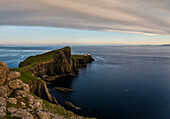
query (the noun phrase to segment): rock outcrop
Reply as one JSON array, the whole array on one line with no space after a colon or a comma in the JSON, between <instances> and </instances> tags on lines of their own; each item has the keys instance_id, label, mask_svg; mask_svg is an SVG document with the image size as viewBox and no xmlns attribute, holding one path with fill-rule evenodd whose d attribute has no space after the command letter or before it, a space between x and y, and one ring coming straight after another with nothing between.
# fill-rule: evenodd
<instances>
[{"instance_id":1,"label":"rock outcrop","mask_svg":"<svg viewBox=\"0 0 170 119\"><path fill-rule=\"evenodd\" d=\"M30 91L36 95L36 96L41 97L41 98L46 100L55 104L58 104L57 100L54 98L56 97L54 97L50 94L46 84L44 81L33 81L29 84L30 86Z\"/></svg>"},{"instance_id":2,"label":"rock outcrop","mask_svg":"<svg viewBox=\"0 0 170 119\"><path fill-rule=\"evenodd\" d=\"M44 119L55 119L59 118L63 119L63 117L56 114L53 114L42 107L43 103L44 102L40 99L37 99L33 97L30 93L30 89L29 85L22 82L19 78L21 76L19 72L9 72L9 69L6 64L0 61L0 75L2 80L0 80L0 118L7 118L16 117L26 119L39 119L37 118Z\"/></svg>"},{"instance_id":3,"label":"rock outcrop","mask_svg":"<svg viewBox=\"0 0 170 119\"><path fill-rule=\"evenodd\" d=\"M53 103L57 103L56 99L52 96L51 95L49 92L45 81L51 81L59 79L63 79L66 77L71 77L77 74L79 69L84 67L89 63L90 63L94 60L90 54L84 55L71 55L71 49L70 47L66 47L58 50L54 50L43 54L28 57L27 59L19 64L20 70L22 72L31 72L30 74L31 76L40 78L40 80L32 80L29 84L31 92L35 94L35 95ZM20 83L18 80L12 82L10 84L11 87L19 88L14 85L16 83L18 83L18 87ZM13 73L17 73L15 72L11 72L9 76L14 77L13 74ZM19 77L19 74L15 74L18 75Z\"/></svg>"},{"instance_id":4,"label":"rock outcrop","mask_svg":"<svg viewBox=\"0 0 170 119\"><path fill-rule=\"evenodd\" d=\"M30 62L34 59L35 60L34 64L35 63L35 65L31 67L27 68L27 71L31 71L32 72L34 76L39 77L43 79L48 79L49 77L54 79L58 77L60 78L64 76L64 77L69 75L73 75L78 73L78 69L79 69L85 66L89 63L90 63L94 60L91 55L71 55L71 49L70 47L67 47L57 50L45 53L45 54L38 55L36 56L32 56L28 58L24 61L20 63L19 67L29 66L29 65L34 62ZM39 60L43 57L49 57L52 55L51 59L48 59L47 61ZM36 63L35 62L38 62L40 63Z\"/></svg>"}]
</instances>

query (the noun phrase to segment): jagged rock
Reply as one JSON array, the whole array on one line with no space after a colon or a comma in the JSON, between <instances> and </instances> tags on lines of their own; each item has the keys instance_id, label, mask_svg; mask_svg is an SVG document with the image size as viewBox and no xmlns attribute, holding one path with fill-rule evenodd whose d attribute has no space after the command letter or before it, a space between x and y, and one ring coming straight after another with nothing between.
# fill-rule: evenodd
<instances>
[{"instance_id":1,"label":"jagged rock","mask_svg":"<svg viewBox=\"0 0 170 119\"><path fill-rule=\"evenodd\" d=\"M20 103L22 107L26 107L26 104L24 102L20 102Z\"/></svg>"},{"instance_id":2,"label":"jagged rock","mask_svg":"<svg viewBox=\"0 0 170 119\"><path fill-rule=\"evenodd\" d=\"M0 106L0 118L2 118L6 116L6 107L4 106Z\"/></svg>"},{"instance_id":3,"label":"jagged rock","mask_svg":"<svg viewBox=\"0 0 170 119\"><path fill-rule=\"evenodd\" d=\"M0 97L0 106L6 106L7 104L7 99L3 97Z\"/></svg>"},{"instance_id":4,"label":"jagged rock","mask_svg":"<svg viewBox=\"0 0 170 119\"><path fill-rule=\"evenodd\" d=\"M70 107L74 108L78 110L82 109L81 108L76 106L70 102L66 101L65 104Z\"/></svg>"},{"instance_id":5,"label":"jagged rock","mask_svg":"<svg viewBox=\"0 0 170 119\"><path fill-rule=\"evenodd\" d=\"M5 77L0 77L0 85L3 85L5 83L6 79Z\"/></svg>"},{"instance_id":6,"label":"jagged rock","mask_svg":"<svg viewBox=\"0 0 170 119\"><path fill-rule=\"evenodd\" d=\"M44 99L53 103L58 104L58 103L55 99L55 97L54 97L50 94L46 84L44 81L34 81L29 84L30 86L30 91L36 95L37 96Z\"/></svg>"},{"instance_id":7,"label":"jagged rock","mask_svg":"<svg viewBox=\"0 0 170 119\"><path fill-rule=\"evenodd\" d=\"M10 111L12 118L13 116L16 117L22 117L20 118L25 117L32 115L33 114L30 114L27 110L19 108L10 107L6 110L8 110L9 113Z\"/></svg>"},{"instance_id":8,"label":"jagged rock","mask_svg":"<svg viewBox=\"0 0 170 119\"><path fill-rule=\"evenodd\" d=\"M28 70L32 72L35 76L40 77L42 77L46 75L50 76L54 76L58 74L69 74L73 72L73 63L71 57L71 49L70 47L66 47L59 50L55 50L47 53L45 54L55 53L54 59L53 57L51 60L38 64L35 66L29 69ZM25 63L27 62L23 62L19 65L20 67L24 66L29 65L29 62ZM28 60L32 58L33 57L30 57L25 60Z\"/></svg>"},{"instance_id":9,"label":"jagged rock","mask_svg":"<svg viewBox=\"0 0 170 119\"><path fill-rule=\"evenodd\" d=\"M17 90L14 92L15 96L19 98L19 97L23 97L24 98L28 96L28 94L23 90Z\"/></svg>"},{"instance_id":10,"label":"jagged rock","mask_svg":"<svg viewBox=\"0 0 170 119\"><path fill-rule=\"evenodd\" d=\"M38 111L37 114L37 116L41 119L50 119L50 117L46 112L42 111Z\"/></svg>"},{"instance_id":11,"label":"jagged rock","mask_svg":"<svg viewBox=\"0 0 170 119\"><path fill-rule=\"evenodd\" d=\"M28 104L31 105L33 104L35 99L32 95L28 94Z\"/></svg>"},{"instance_id":12,"label":"jagged rock","mask_svg":"<svg viewBox=\"0 0 170 119\"><path fill-rule=\"evenodd\" d=\"M27 93L29 93L30 89L29 85L27 84L23 84L23 90Z\"/></svg>"},{"instance_id":13,"label":"jagged rock","mask_svg":"<svg viewBox=\"0 0 170 119\"><path fill-rule=\"evenodd\" d=\"M7 97L8 93L7 95L7 88L4 86L0 86L0 96L3 97Z\"/></svg>"},{"instance_id":14,"label":"jagged rock","mask_svg":"<svg viewBox=\"0 0 170 119\"><path fill-rule=\"evenodd\" d=\"M17 100L14 98L8 98L8 102L10 102L12 104L17 104Z\"/></svg>"},{"instance_id":15,"label":"jagged rock","mask_svg":"<svg viewBox=\"0 0 170 119\"><path fill-rule=\"evenodd\" d=\"M42 100L38 99L35 99L33 106L33 109L41 110L42 108L42 102L43 104Z\"/></svg>"},{"instance_id":16,"label":"jagged rock","mask_svg":"<svg viewBox=\"0 0 170 119\"><path fill-rule=\"evenodd\" d=\"M21 118L24 119L34 119L34 116L32 115L28 115L28 116Z\"/></svg>"},{"instance_id":17,"label":"jagged rock","mask_svg":"<svg viewBox=\"0 0 170 119\"><path fill-rule=\"evenodd\" d=\"M47 113L50 118L51 119L64 119L64 117L62 116L60 116L56 114L50 113L52 112L47 112Z\"/></svg>"},{"instance_id":18,"label":"jagged rock","mask_svg":"<svg viewBox=\"0 0 170 119\"><path fill-rule=\"evenodd\" d=\"M5 77L9 71L9 69L6 63L0 61L0 77Z\"/></svg>"},{"instance_id":19,"label":"jagged rock","mask_svg":"<svg viewBox=\"0 0 170 119\"><path fill-rule=\"evenodd\" d=\"M23 87L23 82L21 80L17 79L18 80L14 80L10 81L9 86L10 88L15 89L19 89Z\"/></svg>"},{"instance_id":20,"label":"jagged rock","mask_svg":"<svg viewBox=\"0 0 170 119\"><path fill-rule=\"evenodd\" d=\"M46 75L42 76L42 79L45 81L52 81L56 79L56 76L51 76Z\"/></svg>"},{"instance_id":21,"label":"jagged rock","mask_svg":"<svg viewBox=\"0 0 170 119\"><path fill-rule=\"evenodd\" d=\"M15 71L12 71L8 73L8 77L7 80L9 81L10 80L19 78L21 75L20 73Z\"/></svg>"}]
</instances>

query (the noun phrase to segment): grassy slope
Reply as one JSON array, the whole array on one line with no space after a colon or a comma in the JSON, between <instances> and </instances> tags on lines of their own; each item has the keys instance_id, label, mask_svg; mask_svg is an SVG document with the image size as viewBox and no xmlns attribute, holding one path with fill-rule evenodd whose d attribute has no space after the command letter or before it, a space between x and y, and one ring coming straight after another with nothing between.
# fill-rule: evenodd
<instances>
[{"instance_id":1,"label":"grassy slope","mask_svg":"<svg viewBox=\"0 0 170 119\"><path fill-rule=\"evenodd\" d=\"M72 55L71 58L76 60L77 59L84 59L86 57L83 55Z\"/></svg>"}]
</instances>

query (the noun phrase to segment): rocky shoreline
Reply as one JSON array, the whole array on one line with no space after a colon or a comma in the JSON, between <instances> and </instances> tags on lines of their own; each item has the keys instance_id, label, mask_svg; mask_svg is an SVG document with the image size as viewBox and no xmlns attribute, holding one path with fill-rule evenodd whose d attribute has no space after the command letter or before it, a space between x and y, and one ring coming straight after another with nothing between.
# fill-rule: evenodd
<instances>
[{"instance_id":1,"label":"rocky shoreline","mask_svg":"<svg viewBox=\"0 0 170 119\"><path fill-rule=\"evenodd\" d=\"M49 92L46 82L49 82L68 77L77 75L80 69L84 67L89 63L90 63L94 60L91 55L71 55L71 47L66 47L61 49L49 52L39 55L29 57L24 61L19 64L19 68L11 69L9 70L8 66L4 63L0 61L0 118L11 118L17 117L27 119L39 119L37 118L44 119L61 119L66 118L66 115L57 115L61 110L67 114L68 114L67 118L75 119L84 118L76 115L71 112L67 111L60 106L57 101ZM55 105L54 107L61 109L58 113L55 108L52 112L48 105L52 106ZM43 107L43 101L47 105ZM60 87L60 90L67 90Z\"/></svg>"}]
</instances>

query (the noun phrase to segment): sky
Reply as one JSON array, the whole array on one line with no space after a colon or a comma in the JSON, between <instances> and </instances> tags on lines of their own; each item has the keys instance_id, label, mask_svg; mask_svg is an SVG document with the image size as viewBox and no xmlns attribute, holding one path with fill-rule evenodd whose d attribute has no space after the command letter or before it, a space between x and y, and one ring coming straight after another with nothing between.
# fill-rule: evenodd
<instances>
[{"instance_id":1,"label":"sky","mask_svg":"<svg viewBox=\"0 0 170 119\"><path fill-rule=\"evenodd\" d=\"M0 44L142 44L170 44L170 0L48 0L0 0Z\"/></svg>"}]
</instances>

